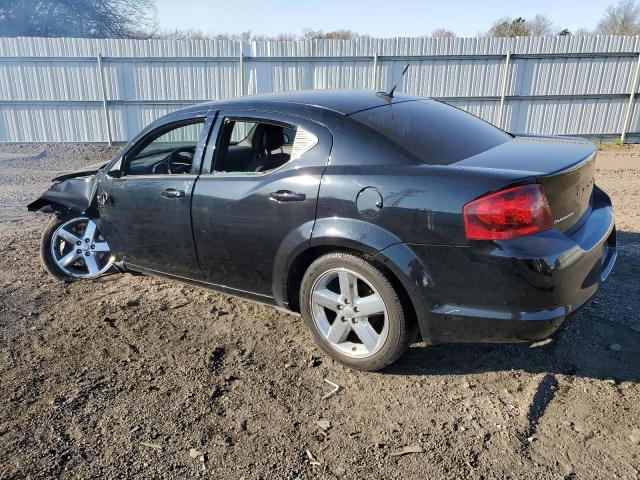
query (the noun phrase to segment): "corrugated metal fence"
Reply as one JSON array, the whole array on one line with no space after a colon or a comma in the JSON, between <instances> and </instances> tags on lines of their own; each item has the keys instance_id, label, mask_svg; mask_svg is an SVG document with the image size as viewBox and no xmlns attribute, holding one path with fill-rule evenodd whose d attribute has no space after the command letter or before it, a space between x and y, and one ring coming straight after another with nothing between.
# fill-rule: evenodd
<instances>
[{"instance_id":1,"label":"corrugated metal fence","mask_svg":"<svg viewBox=\"0 0 640 480\"><path fill-rule=\"evenodd\" d=\"M0 38L0 142L124 142L152 120L172 110L195 103L257 93L305 89L382 89L390 87L407 62L412 65L398 91L442 100L516 133L575 135L609 139L622 136L629 141L640 141L640 110L635 106L640 68L640 37L593 36L579 37L465 38L444 39L424 38L370 39L343 41L240 42L205 40L153 40Z\"/></svg>"}]
</instances>

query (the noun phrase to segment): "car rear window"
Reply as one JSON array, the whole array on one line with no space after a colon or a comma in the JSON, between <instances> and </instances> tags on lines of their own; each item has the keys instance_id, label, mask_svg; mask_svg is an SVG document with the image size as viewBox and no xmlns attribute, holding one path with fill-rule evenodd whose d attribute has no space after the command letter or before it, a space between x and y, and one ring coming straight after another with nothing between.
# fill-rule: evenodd
<instances>
[{"instance_id":1,"label":"car rear window","mask_svg":"<svg viewBox=\"0 0 640 480\"><path fill-rule=\"evenodd\" d=\"M512 136L479 118L455 108L433 100L418 100L398 103L393 103L352 114L351 116L385 136L415 156L421 162L429 164L450 164L495 147L511 139Z\"/></svg>"}]
</instances>

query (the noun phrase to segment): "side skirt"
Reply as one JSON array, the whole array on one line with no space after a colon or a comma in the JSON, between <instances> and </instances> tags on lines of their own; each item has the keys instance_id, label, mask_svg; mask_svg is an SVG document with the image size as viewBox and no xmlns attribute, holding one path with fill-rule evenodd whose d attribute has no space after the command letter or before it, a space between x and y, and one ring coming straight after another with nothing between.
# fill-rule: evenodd
<instances>
[{"instance_id":1,"label":"side skirt","mask_svg":"<svg viewBox=\"0 0 640 480\"><path fill-rule=\"evenodd\" d=\"M204 281L180 276L142 267L134 264L121 262L119 264L125 271L133 273L139 273L152 276L155 276L177 281L199 287L227 294L232 296L237 297L274 308L284 313L296 316L300 316L300 314L291 310L286 306L279 305L275 298L268 296L233 288Z\"/></svg>"}]
</instances>

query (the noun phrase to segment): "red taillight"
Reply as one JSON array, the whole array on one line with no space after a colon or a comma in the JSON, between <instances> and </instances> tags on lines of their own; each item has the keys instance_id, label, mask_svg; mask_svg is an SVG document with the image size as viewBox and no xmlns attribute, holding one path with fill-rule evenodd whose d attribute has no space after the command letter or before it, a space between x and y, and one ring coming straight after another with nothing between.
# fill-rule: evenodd
<instances>
[{"instance_id":1,"label":"red taillight","mask_svg":"<svg viewBox=\"0 0 640 480\"><path fill-rule=\"evenodd\" d=\"M553 227L553 218L543 187L538 184L530 184L504 190L475 200L464 206L463 213L467 239L480 240L496 240L509 239L532 234L549 229Z\"/></svg>"}]
</instances>

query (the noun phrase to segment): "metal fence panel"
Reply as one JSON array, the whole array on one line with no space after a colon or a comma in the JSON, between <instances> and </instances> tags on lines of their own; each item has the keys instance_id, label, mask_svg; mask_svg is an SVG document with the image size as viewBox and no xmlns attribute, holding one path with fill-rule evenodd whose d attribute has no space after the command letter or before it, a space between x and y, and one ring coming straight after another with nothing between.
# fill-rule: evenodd
<instances>
[{"instance_id":1,"label":"metal fence panel","mask_svg":"<svg viewBox=\"0 0 640 480\"><path fill-rule=\"evenodd\" d=\"M48 38L0 38L0 142L124 142L157 117L192 103L260 93L308 89L388 89L396 81L406 62L412 65L397 91L415 95L440 99L515 133L537 133L612 138L624 132L628 140L640 140L640 112L630 94L638 91L640 36L592 36L584 37L462 38L445 39L417 38L293 41L266 41L246 43L211 40L147 40Z\"/></svg>"}]
</instances>

